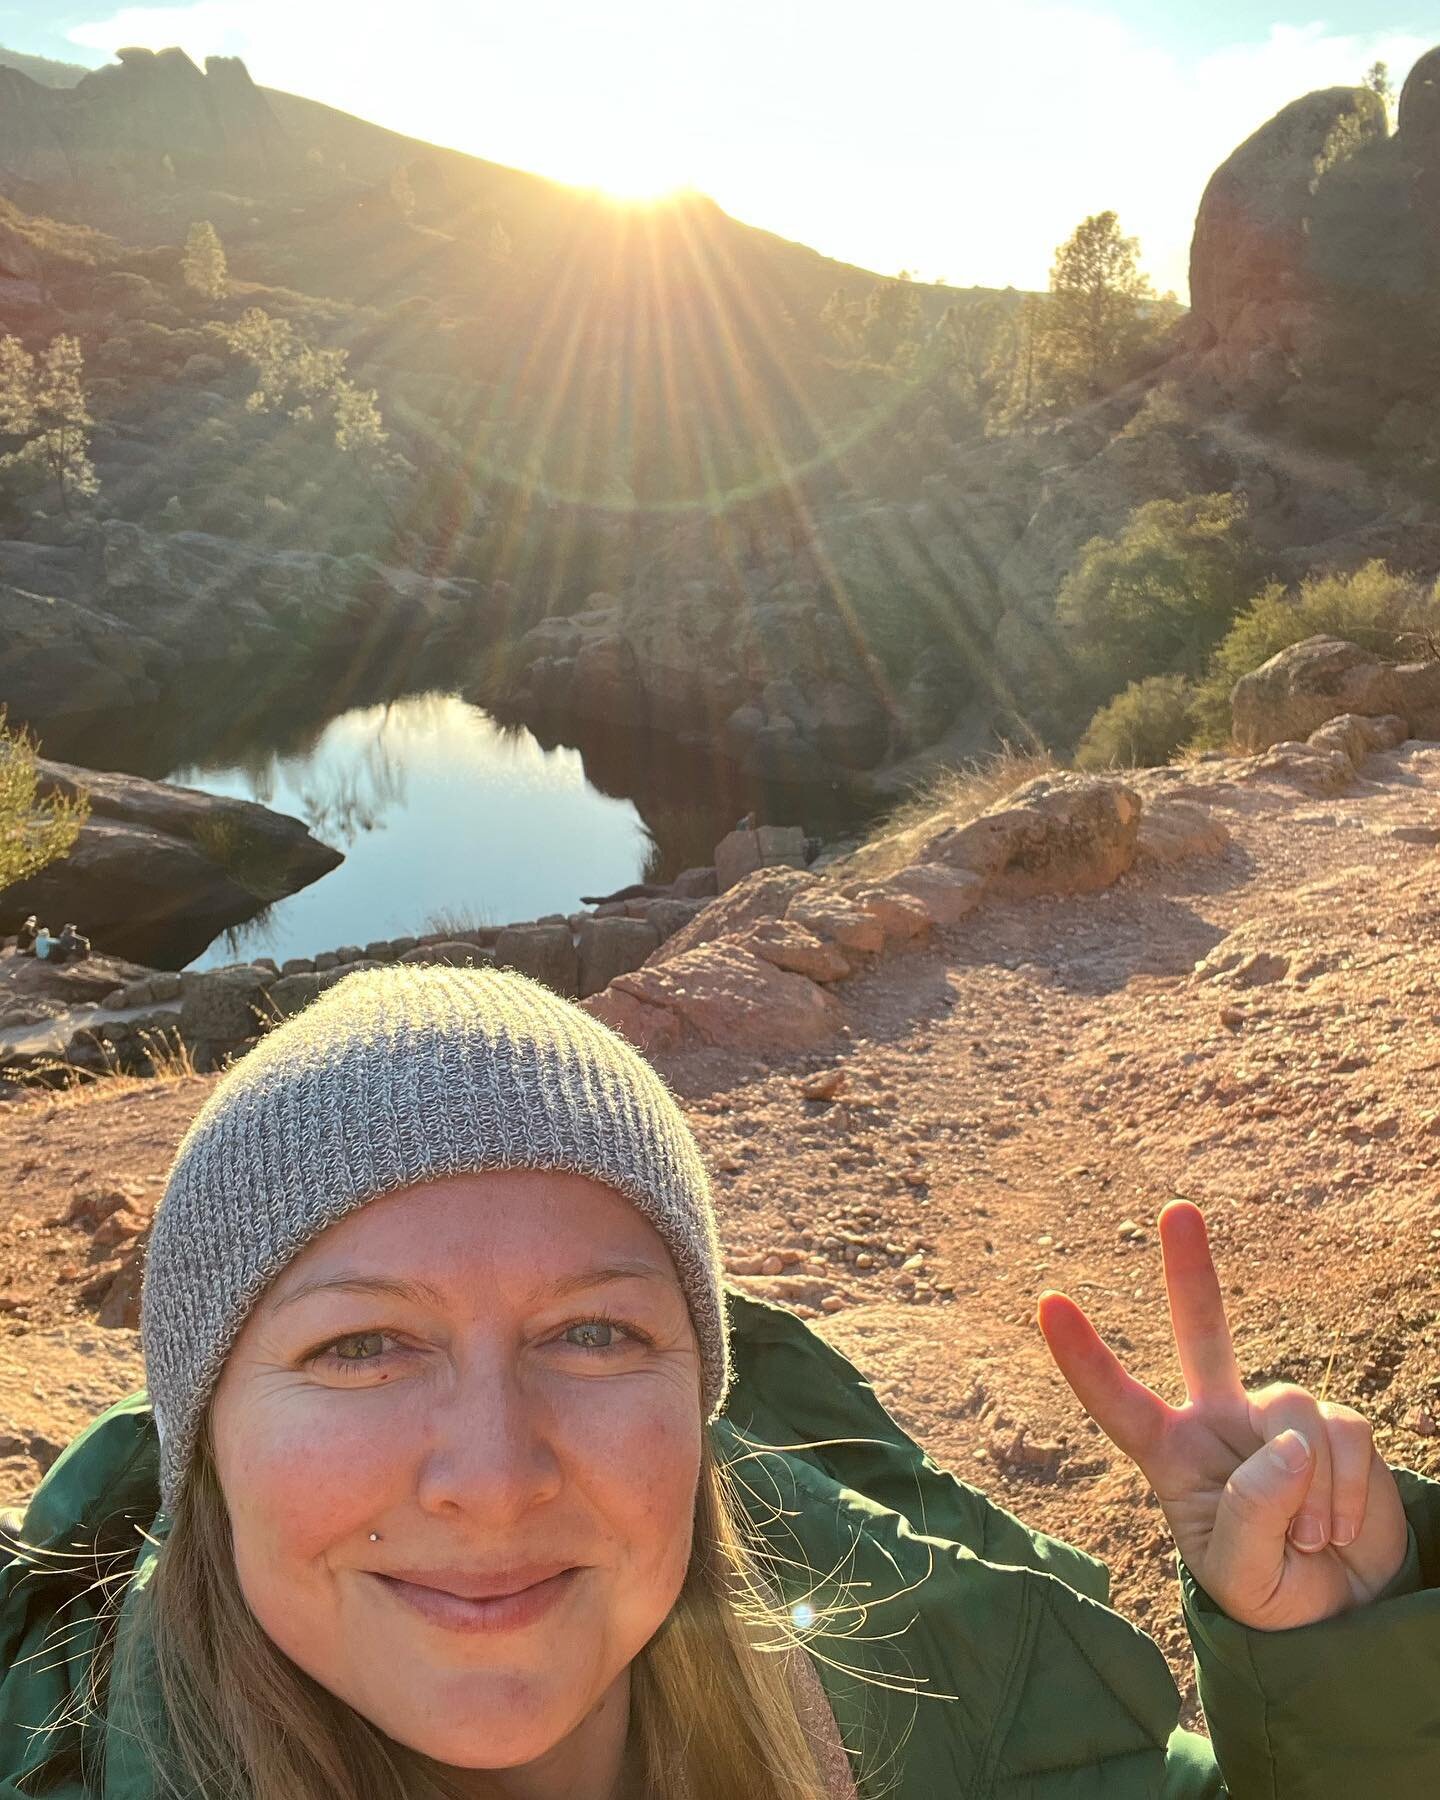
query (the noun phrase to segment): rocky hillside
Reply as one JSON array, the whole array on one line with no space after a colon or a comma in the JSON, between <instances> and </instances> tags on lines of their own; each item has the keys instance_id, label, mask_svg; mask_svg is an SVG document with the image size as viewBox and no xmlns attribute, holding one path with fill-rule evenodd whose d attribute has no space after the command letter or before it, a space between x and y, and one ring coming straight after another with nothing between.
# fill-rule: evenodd
<instances>
[{"instance_id":1,"label":"rocky hillside","mask_svg":"<svg viewBox=\"0 0 1440 1800\"><path fill-rule=\"evenodd\" d=\"M1440 1095L1429 1025L1440 1010L1433 866L1440 838L1440 742L1407 736L1408 720L1347 716L1247 757L1216 757L1118 780L1051 778L1021 789L971 821L954 814L826 873L766 867L738 876L636 972L583 1004L641 1038L681 1099L713 1171L731 1281L797 1309L869 1373L883 1399L941 1461L1018 1512L1111 1561L1118 1607L1160 1636L1188 1688L1168 1537L1142 1483L1086 1423L1049 1362L1032 1321L1037 1293L1052 1285L1079 1297L1139 1375L1170 1396L1178 1388L1152 1221L1172 1194L1193 1196L1208 1212L1245 1380L1298 1379L1366 1412L1390 1461L1439 1470L1434 1198L1440 1161ZM79 1424L142 1380L134 1318L143 1237L175 1148L211 1081L110 1078L65 1095L39 1090L0 1108L0 1161L11 1174L0 1212L0 1500L20 1500ZM1325 679L1318 650L1262 672L1267 695L1298 719Z\"/></svg>"},{"instance_id":2,"label":"rocky hillside","mask_svg":"<svg viewBox=\"0 0 1440 1800\"><path fill-rule=\"evenodd\" d=\"M477 703L598 753L619 734L700 754L797 792L871 808L933 764L987 751L1001 738L1071 747L1096 701L1076 712L1076 639L1056 600L1087 542L1121 533L1145 503L1234 498L1258 575L1285 584L1379 558L1428 582L1440 573L1440 440L1431 446L1439 212L1430 204L1440 137L1432 100L1437 51L1406 82L1396 133L1368 89L1302 96L1240 146L1211 180L1195 227L1192 312L1140 378L1066 418L991 437L957 396L957 363L936 360L986 295L915 289L916 356L891 365L840 356L820 317L833 287L870 278L732 221L697 196L642 214L259 88L237 63L137 51L63 89L6 70L0 134L0 321L36 347L61 328L79 335L91 377L100 500L76 523L43 500L0 510L0 584L13 632L0 647L0 697L64 761L102 756L104 709L153 708L156 774L165 743L198 709L180 670L226 663L207 718L285 675L298 692L335 691L357 628L364 667L402 682L433 666ZM225 346L252 307L316 344L344 350L356 381L375 389L389 436L383 469L362 473L321 436L247 405L256 373ZM231 266L229 291L207 302L182 279L179 241L197 217L218 225ZM959 307L954 333L933 329L945 305Z\"/></svg>"}]
</instances>

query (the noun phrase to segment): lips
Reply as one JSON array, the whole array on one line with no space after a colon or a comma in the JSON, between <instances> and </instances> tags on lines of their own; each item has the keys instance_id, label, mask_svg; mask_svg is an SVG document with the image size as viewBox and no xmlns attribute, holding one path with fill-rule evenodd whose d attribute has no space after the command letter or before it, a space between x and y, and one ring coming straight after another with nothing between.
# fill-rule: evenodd
<instances>
[{"instance_id":1,"label":"lips","mask_svg":"<svg viewBox=\"0 0 1440 1800\"><path fill-rule=\"evenodd\" d=\"M470 1600L491 1600L513 1595L564 1572L570 1565L553 1560L543 1563L519 1564L487 1573L469 1571L456 1567L425 1569L397 1569L375 1572L392 1580Z\"/></svg>"},{"instance_id":2,"label":"lips","mask_svg":"<svg viewBox=\"0 0 1440 1800\"><path fill-rule=\"evenodd\" d=\"M584 1572L578 1567L566 1567L514 1591L478 1598L462 1596L447 1588L431 1585L439 1571L425 1571L427 1583L416 1583L404 1578L370 1572L370 1577L386 1594L433 1625L456 1633L477 1634L514 1631L532 1625L564 1601ZM457 1572L447 1575L448 1580L460 1580L473 1587L477 1579ZM492 1577L484 1585L494 1586L499 1577ZM513 1573L503 1578L511 1582L518 1577Z\"/></svg>"}]
</instances>

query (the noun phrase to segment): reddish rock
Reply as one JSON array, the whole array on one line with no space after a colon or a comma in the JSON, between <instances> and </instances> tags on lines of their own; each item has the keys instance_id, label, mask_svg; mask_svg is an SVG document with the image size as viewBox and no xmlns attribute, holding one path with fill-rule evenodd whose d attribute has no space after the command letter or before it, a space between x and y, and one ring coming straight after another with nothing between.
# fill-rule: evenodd
<instances>
[{"instance_id":1,"label":"reddish rock","mask_svg":"<svg viewBox=\"0 0 1440 1800\"><path fill-rule=\"evenodd\" d=\"M838 945L820 938L792 918L760 920L733 940L776 966L803 975L816 982L831 982L846 978L852 973L850 962Z\"/></svg>"},{"instance_id":2,"label":"reddish rock","mask_svg":"<svg viewBox=\"0 0 1440 1800\"><path fill-rule=\"evenodd\" d=\"M642 969L618 977L610 986L651 1007L662 1007L675 1014L696 1037L709 1044L751 1049L759 1053L809 1048L835 1036L841 1022L841 1009L831 994L804 977L774 966L738 944L726 942L704 944L670 961L652 961Z\"/></svg>"}]
</instances>

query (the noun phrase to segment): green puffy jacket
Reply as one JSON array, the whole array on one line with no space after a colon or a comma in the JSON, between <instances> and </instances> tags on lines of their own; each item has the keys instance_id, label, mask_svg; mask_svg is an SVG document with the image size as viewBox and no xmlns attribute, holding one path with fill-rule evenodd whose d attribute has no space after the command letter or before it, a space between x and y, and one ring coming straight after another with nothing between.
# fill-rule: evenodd
<instances>
[{"instance_id":1,"label":"green puffy jacket","mask_svg":"<svg viewBox=\"0 0 1440 1800\"><path fill-rule=\"evenodd\" d=\"M730 1291L736 1381L714 1440L739 1479L746 1511L778 1555L771 1576L794 1608L841 1602L814 1657L865 1800L1003 1796L1007 1800L1252 1800L1340 1800L1364 1791L1404 1800L1440 1793L1440 1488L1404 1471L1400 1477L1412 1529L1408 1562L1382 1599L1324 1624L1274 1635L1250 1631L1221 1615L1182 1569L1182 1587L1214 1743L1177 1729L1178 1695L1158 1647L1109 1608L1107 1571L1094 1559L1023 1524L935 1464L888 1415L858 1371L790 1312ZM99 1598L78 1561L67 1574L18 1557L0 1572L0 1800L45 1793L59 1800L152 1800L150 1775L103 1726L45 1728L86 1684ZM109 1408L68 1447L38 1488L24 1519L24 1542L40 1551L123 1548L133 1569L122 1631L157 1551L136 1529L160 1539L155 1431L143 1391ZM777 1452L763 1447L821 1440L819 1449ZM803 1578L787 1558L825 1579Z\"/></svg>"}]
</instances>

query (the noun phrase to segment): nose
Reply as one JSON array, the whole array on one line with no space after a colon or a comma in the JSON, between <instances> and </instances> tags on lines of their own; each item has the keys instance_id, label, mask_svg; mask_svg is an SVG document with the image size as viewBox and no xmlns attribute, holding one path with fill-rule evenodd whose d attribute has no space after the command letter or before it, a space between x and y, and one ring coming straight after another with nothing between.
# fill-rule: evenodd
<instances>
[{"instance_id":1,"label":"nose","mask_svg":"<svg viewBox=\"0 0 1440 1800\"><path fill-rule=\"evenodd\" d=\"M416 1496L423 1511L454 1516L462 1514L487 1529L507 1525L559 1493L564 1475L551 1409L509 1371L491 1364L484 1370L472 1370L429 1407Z\"/></svg>"}]
</instances>

